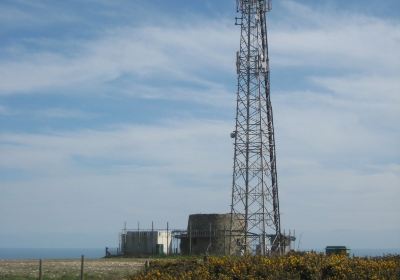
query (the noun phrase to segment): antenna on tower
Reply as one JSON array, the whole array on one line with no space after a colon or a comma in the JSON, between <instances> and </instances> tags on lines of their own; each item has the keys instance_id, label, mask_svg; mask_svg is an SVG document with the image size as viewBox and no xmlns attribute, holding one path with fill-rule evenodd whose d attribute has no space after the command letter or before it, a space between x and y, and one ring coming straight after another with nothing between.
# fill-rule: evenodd
<instances>
[{"instance_id":1,"label":"antenna on tower","mask_svg":"<svg viewBox=\"0 0 400 280\"><path fill-rule=\"evenodd\" d=\"M266 11L271 11L272 9L272 0L267 0Z\"/></svg>"},{"instance_id":2,"label":"antenna on tower","mask_svg":"<svg viewBox=\"0 0 400 280\"><path fill-rule=\"evenodd\" d=\"M242 0L236 0L236 12L239 12L240 10Z\"/></svg>"}]
</instances>

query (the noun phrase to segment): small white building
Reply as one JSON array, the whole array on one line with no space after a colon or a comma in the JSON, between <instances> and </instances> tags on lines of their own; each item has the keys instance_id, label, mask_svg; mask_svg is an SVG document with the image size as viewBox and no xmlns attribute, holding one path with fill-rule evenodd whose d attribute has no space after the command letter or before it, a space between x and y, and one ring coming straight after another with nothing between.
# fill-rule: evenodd
<instances>
[{"instance_id":1,"label":"small white building","mask_svg":"<svg viewBox=\"0 0 400 280\"><path fill-rule=\"evenodd\" d=\"M134 256L156 255L169 254L172 250L172 240L171 231L161 230L155 230L153 231L127 231L121 234L121 246L120 250L123 255Z\"/></svg>"}]
</instances>

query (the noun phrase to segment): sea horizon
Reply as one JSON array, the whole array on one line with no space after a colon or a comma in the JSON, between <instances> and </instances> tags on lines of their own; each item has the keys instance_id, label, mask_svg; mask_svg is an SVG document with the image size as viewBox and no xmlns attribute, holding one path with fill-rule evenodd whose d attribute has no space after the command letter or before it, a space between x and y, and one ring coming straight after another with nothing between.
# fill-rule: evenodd
<instances>
[{"instance_id":1,"label":"sea horizon","mask_svg":"<svg viewBox=\"0 0 400 280\"><path fill-rule=\"evenodd\" d=\"M97 259L101 258L105 256L105 248L13 248L9 248L0 248L0 260L10 260L33 259L79 259L83 254L86 259Z\"/></svg>"},{"instance_id":2,"label":"sea horizon","mask_svg":"<svg viewBox=\"0 0 400 280\"><path fill-rule=\"evenodd\" d=\"M52 259L79 259L83 254L86 259L97 259L105 257L105 247L103 248L0 248L0 260L17 260ZM376 257L388 255L400 255L400 248L350 248L350 256L363 257ZM304 249L299 251L309 251L324 252L324 249L319 248L317 249Z\"/></svg>"}]
</instances>

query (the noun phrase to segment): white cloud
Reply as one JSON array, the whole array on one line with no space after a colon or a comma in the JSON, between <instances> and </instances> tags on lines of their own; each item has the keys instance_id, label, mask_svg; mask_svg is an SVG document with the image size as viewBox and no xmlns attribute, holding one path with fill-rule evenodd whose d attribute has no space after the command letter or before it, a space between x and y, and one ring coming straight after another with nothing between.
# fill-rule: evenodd
<instances>
[{"instance_id":1,"label":"white cloud","mask_svg":"<svg viewBox=\"0 0 400 280\"><path fill-rule=\"evenodd\" d=\"M197 87L201 87L210 97L214 96L215 100L208 103L218 103L223 105L227 102L225 96L226 89L222 84L211 80L215 79L206 76L213 72L226 71L233 71L233 65L230 61L234 54L234 45L231 39L236 38L232 28L223 21L194 23L183 28L175 25L160 27L127 28L110 30L94 41L82 42L75 55L54 53L21 53L19 61L0 61L0 94L31 93L36 93L40 90L68 87L81 87L85 84L95 88L105 87L107 83L115 80L125 75L129 75L136 84L123 90L139 97L148 96L153 89L148 80L152 79L154 84L160 79L173 81L177 84L185 83ZM154 98L191 100L195 102L204 102L204 97L199 98L198 93L191 90L185 90L184 86L169 87L150 96Z\"/></svg>"},{"instance_id":2,"label":"white cloud","mask_svg":"<svg viewBox=\"0 0 400 280\"><path fill-rule=\"evenodd\" d=\"M78 17L76 14L66 12L65 9L61 11L55 7L43 2L35 1L36 2L28 1L14 1L11 3L0 3L0 23L2 24L1 28L8 31L20 28L25 28L34 26L38 28L46 26L54 26L55 24L66 23L82 23L83 19Z\"/></svg>"},{"instance_id":3,"label":"white cloud","mask_svg":"<svg viewBox=\"0 0 400 280\"><path fill-rule=\"evenodd\" d=\"M359 171L357 166L338 168L321 165L318 160L290 162L281 156L280 173L280 205L283 213L282 218L286 227L295 228L298 235L303 232L301 248L322 248L327 245L335 242L348 245L352 248L397 248L400 243L398 236L400 229L393 221L397 220L400 207L398 203L399 195L398 187L400 179L399 164L381 165L377 168L372 166L364 167L364 172ZM373 241L376 234L384 236L384 240ZM362 241L356 237L357 234L363 236ZM391 233L397 232L397 236Z\"/></svg>"},{"instance_id":4,"label":"white cloud","mask_svg":"<svg viewBox=\"0 0 400 280\"><path fill-rule=\"evenodd\" d=\"M280 19L271 32L272 60L279 68L273 71L287 72L290 77L291 69L295 69L297 75L292 78L295 86L299 76L303 83L296 91L274 92L276 122L284 131L283 141L288 141L288 149L295 154L320 158L330 156L336 161L340 161L340 157L348 157L353 161L362 158L364 162L391 161L400 153L397 143L400 138L397 121L400 117L400 81L397 77L400 70L400 23L389 19L375 18L357 14L352 14L329 7L330 9L314 9L293 1L286 1L282 3L288 14ZM300 153L294 143L295 143L310 153ZM308 75L297 73L305 70ZM313 89L307 90L307 86Z\"/></svg>"},{"instance_id":5,"label":"white cloud","mask_svg":"<svg viewBox=\"0 0 400 280\"><path fill-rule=\"evenodd\" d=\"M12 110L7 107L0 105L0 115L11 117L28 117L32 119L89 119L97 117L97 113L91 113L80 110L75 109L71 109L52 107L45 109L37 109L35 110L31 109L27 110L13 109Z\"/></svg>"},{"instance_id":6,"label":"white cloud","mask_svg":"<svg viewBox=\"0 0 400 280\"><path fill-rule=\"evenodd\" d=\"M359 74L359 76L354 76L350 75L334 77L315 77L310 80L336 94L339 98L343 99L345 98L350 101L382 103L388 105L395 105L400 103L400 81L394 76L385 76L364 74Z\"/></svg>"},{"instance_id":7,"label":"white cloud","mask_svg":"<svg viewBox=\"0 0 400 280\"><path fill-rule=\"evenodd\" d=\"M334 10L317 10L292 1L284 1L284 5L289 13L277 23L271 23L270 35L272 71L288 73L288 81L293 83L289 88L299 85L297 89L272 92L277 138L278 171L280 175L280 187L282 218L284 224L308 235L303 237L303 242L309 247L326 245L337 236L335 229L344 229L340 241L373 248L372 243L358 242L354 238L354 232L368 232L368 238L373 238L371 232L387 237L387 242L376 243L376 246L396 246L400 240L392 237L391 232L398 232L400 227L392 221L397 219L400 209L397 202L400 198L399 183L400 132L398 128L400 101L399 96L400 82L397 77L400 70L400 31L398 21L374 18ZM319 235L312 234L319 230ZM288 88L281 84L280 88Z\"/></svg>"},{"instance_id":8,"label":"white cloud","mask_svg":"<svg viewBox=\"0 0 400 280\"><path fill-rule=\"evenodd\" d=\"M29 172L37 171L47 173L50 165L53 173L57 169L62 175L64 171L79 169L103 164L111 169L131 167L137 169L152 167L163 173L173 172L175 174L181 173L183 176L187 171L192 177L202 173L195 170L201 170L207 173L218 174L227 168L219 165L221 158L214 155L218 150L229 151L230 145L229 133L231 124L217 121L197 120L165 122L160 124L148 126L140 125L132 125L102 130L92 130L67 133L60 133L44 135L40 134L21 134L5 133L1 134L0 150L3 156L0 161L0 166L19 169Z\"/></svg>"},{"instance_id":9,"label":"white cloud","mask_svg":"<svg viewBox=\"0 0 400 280\"><path fill-rule=\"evenodd\" d=\"M10 110L6 107L2 105L0 105L0 116L2 115L4 116L9 114L10 112Z\"/></svg>"},{"instance_id":10,"label":"white cloud","mask_svg":"<svg viewBox=\"0 0 400 280\"><path fill-rule=\"evenodd\" d=\"M282 2L289 13L274 25L270 34L271 50L275 63L282 66L297 66L316 67L322 69L354 70L374 74L385 74L400 71L400 54L399 50L400 40L400 23L393 20L369 17L363 15L351 14L333 9L325 10L315 10L292 1Z\"/></svg>"},{"instance_id":11,"label":"white cloud","mask_svg":"<svg viewBox=\"0 0 400 280\"><path fill-rule=\"evenodd\" d=\"M154 125L129 125L100 130L69 132L54 134L32 134L4 133L0 135L0 169L15 170L29 175L26 180L22 178L3 181L0 187L2 194L0 198L0 223L7 229L16 231L28 228L33 232L45 232L55 230L65 232L73 232L94 230L117 231L123 220L148 222L154 220L159 223L169 221L176 227L184 227L187 215L192 212L212 211L219 212L227 211L229 203L230 182L224 179L230 177L231 141L229 137L230 124L218 121L202 120L174 120ZM104 229L104 221L113 226L107 230ZM46 216L46 220L38 221L33 217ZM16 200L22 206L17 208L13 206ZM86 214L79 219L81 210Z\"/></svg>"},{"instance_id":12,"label":"white cloud","mask_svg":"<svg viewBox=\"0 0 400 280\"><path fill-rule=\"evenodd\" d=\"M38 110L30 112L27 113L41 118L63 119L87 119L95 117L97 115L94 113L90 113L79 110L73 109L58 108L54 107L53 108Z\"/></svg>"}]
</instances>

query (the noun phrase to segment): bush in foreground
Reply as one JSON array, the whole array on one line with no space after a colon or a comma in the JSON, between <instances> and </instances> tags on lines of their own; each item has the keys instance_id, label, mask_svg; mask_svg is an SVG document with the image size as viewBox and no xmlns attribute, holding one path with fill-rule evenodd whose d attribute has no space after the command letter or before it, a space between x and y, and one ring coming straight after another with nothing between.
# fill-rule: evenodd
<instances>
[{"instance_id":1,"label":"bush in foreground","mask_svg":"<svg viewBox=\"0 0 400 280\"><path fill-rule=\"evenodd\" d=\"M156 261L150 263L150 267L143 271L131 277L131 280L150 280L154 279L165 280L179 279L184 280L188 279L199 280L217 279L226 280L230 279L234 280L245 279L251 280L260 279L337 279L400 279L400 256L395 256L380 258L349 258L345 256L326 256L321 254L309 253L311 254L296 255L294 254L281 257L242 257L238 258L232 257L210 257L205 260L194 259L182 260Z\"/></svg>"}]
</instances>

